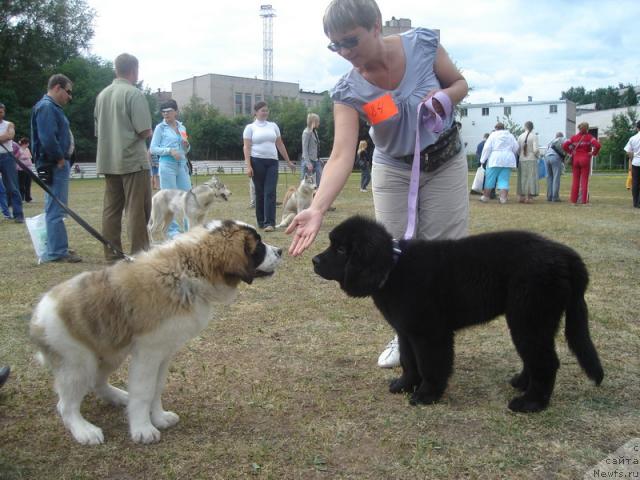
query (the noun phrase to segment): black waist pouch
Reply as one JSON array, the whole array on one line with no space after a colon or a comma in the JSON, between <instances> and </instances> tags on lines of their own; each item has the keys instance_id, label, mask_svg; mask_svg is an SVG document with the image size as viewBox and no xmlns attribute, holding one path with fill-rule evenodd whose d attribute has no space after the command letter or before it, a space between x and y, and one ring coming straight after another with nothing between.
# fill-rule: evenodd
<instances>
[{"instance_id":1,"label":"black waist pouch","mask_svg":"<svg viewBox=\"0 0 640 480\"><path fill-rule=\"evenodd\" d=\"M431 172L435 170L459 153L462 148L462 144L458 129L455 124L447 130L443 132L435 143L426 147L420 154L420 169L424 171ZM413 160L413 155L408 155L401 158L405 163L412 164Z\"/></svg>"}]
</instances>

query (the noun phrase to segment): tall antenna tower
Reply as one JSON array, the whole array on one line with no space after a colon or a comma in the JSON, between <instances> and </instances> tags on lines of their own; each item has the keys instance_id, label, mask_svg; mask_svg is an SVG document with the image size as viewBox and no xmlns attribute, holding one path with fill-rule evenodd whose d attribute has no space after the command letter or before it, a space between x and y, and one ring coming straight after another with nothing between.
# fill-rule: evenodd
<instances>
[{"instance_id":1,"label":"tall antenna tower","mask_svg":"<svg viewBox=\"0 0 640 480\"><path fill-rule=\"evenodd\" d=\"M261 5L259 14L263 20L263 78L267 83L267 92L265 92L265 97L272 97L273 89L273 19L276 15L272 5L268 4L269 5Z\"/></svg>"}]
</instances>

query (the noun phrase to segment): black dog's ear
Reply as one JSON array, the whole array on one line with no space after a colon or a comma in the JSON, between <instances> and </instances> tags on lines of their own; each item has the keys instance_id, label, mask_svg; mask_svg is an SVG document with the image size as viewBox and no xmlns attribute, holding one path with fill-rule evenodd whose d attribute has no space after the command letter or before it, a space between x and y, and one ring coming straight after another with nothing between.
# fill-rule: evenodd
<instances>
[{"instance_id":1,"label":"black dog's ear","mask_svg":"<svg viewBox=\"0 0 640 480\"><path fill-rule=\"evenodd\" d=\"M388 276L393 264L391 237L372 235L362 242L351 246L341 288L351 297L363 297L371 295L379 289Z\"/></svg>"}]
</instances>

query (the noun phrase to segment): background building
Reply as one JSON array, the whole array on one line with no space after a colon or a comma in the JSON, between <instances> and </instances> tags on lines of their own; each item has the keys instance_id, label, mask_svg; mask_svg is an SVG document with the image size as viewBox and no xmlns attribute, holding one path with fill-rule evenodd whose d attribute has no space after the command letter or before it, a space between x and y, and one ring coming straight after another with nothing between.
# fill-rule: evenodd
<instances>
[{"instance_id":1,"label":"background building","mask_svg":"<svg viewBox=\"0 0 640 480\"><path fill-rule=\"evenodd\" d=\"M385 21L382 29L383 31L383 35L386 36L390 35L397 34L410 30L412 28L410 19L404 18L397 19L393 16L392 19L388 21Z\"/></svg>"},{"instance_id":2,"label":"background building","mask_svg":"<svg viewBox=\"0 0 640 480\"><path fill-rule=\"evenodd\" d=\"M600 110L581 108L585 106L579 105L576 120L577 123L585 122L589 123L590 128L589 129L590 133L600 138L606 138L606 131L612 127L612 121L614 115L626 114L630 110L640 114L640 107L636 106L631 106L604 110Z\"/></svg>"},{"instance_id":3,"label":"background building","mask_svg":"<svg viewBox=\"0 0 640 480\"><path fill-rule=\"evenodd\" d=\"M479 104L461 103L458 107L458 114L462 124L461 135L467 153L475 153L477 144L483 139L483 134L492 132L497 121L505 123L507 117L513 122L523 127L526 121L532 121L534 125L534 130L537 134L540 147L546 146L555 136L556 132L563 132L565 136L574 134L576 127L576 107L574 103L568 100L546 101L533 101L530 96L527 102L505 102L502 98L496 103L483 103Z\"/></svg>"},{"instance_id":4,"label":"background building","mask_svg":"<svg viewBox=\"0 0 640 480\"><path fill-rule=\"evenodd\" d=\"M255 103L266 99L270 88L275 101L282 99L299 100L309 109L314 109L318 107L323 97L323 93L310 92L301 90L298 83L275 81L270 82L255 78L249 78L215 74L207 74L178 81L172 83L172 98L182 107L188 104L193 96L198 97L203 103L211 105L218 109L221 113L228 116L241 115L252 115Z\"/></svg>"}]
</instances>

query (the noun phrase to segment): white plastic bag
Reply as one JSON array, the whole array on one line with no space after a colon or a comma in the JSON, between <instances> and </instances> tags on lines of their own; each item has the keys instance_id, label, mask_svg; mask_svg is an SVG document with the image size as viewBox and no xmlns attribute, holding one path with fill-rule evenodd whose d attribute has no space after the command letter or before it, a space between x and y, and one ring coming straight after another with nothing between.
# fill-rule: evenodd
<instances>
[{"instance_id":1,"label":"white plastic bag","mask_svg":"<svg viewBox=\"0 0 640 480\"><path fill-rule=\"evenodd\" d=\"M485 170L483 167L478 167L475 177L473 181L471 190L481 194L483 193L483 186L484 182Z\"/></svg>"},{"instance_id":2,"label":"white plastic bag","mask_svg":"<svg viewBox=\"0 0 640 480\"><path fill-rule=\"evenodd\" d=\"M46 254L47 248L47 234L45 218L45 214L43 213L33 217L29 217L25 219L25 222L33 244L38 259L38 263L42 263Z\"/></svg>"}]
</instances>

